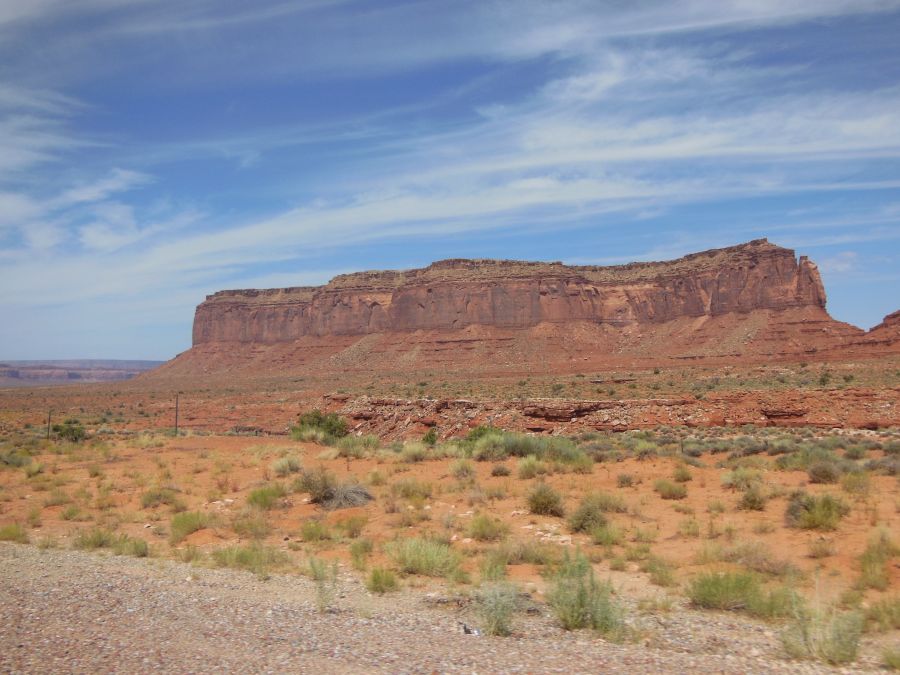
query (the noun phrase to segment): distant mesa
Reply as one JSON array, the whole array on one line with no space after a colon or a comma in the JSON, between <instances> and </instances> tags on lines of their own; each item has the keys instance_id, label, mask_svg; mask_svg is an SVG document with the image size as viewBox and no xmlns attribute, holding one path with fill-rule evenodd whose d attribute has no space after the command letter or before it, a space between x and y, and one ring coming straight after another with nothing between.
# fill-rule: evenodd
<instances>
[{"instance_id":1,"label":"distant mesa","mask_svg":"<svg viewBox=\"0 0 900 675\"><path fill-rule=\"evenodd\" d=\"M158 361L108 360L60 360L38 361L9 361L0 363L0 387L59 384L78 382L106 382L128 380L163 363Z\"/></svg>"},{"instance_id":2,"label":"distant mesa","mask_svg":"<svg viewBox=\"0 0 900 675\"><path fill-rule=\"evenodd\" d=\"M826 359L840 355L900 352L900 311L869 332L832 319L825 310L826 294L816 265L806 257L796 258L794 251L760 239L736 246L697 253L667 262L632 263L618 266L570 266L557 262L469 259L441 260L418 270L362 272L337 276L324 286L253 290L225 290L209 296L196 308L192 348L156 372L163 374L230 372L273 373L307 370L418 370L437 367L467 370L569 372L592 368L702 361L759 361L790 358Z\"/></svg>"}]
</instances>

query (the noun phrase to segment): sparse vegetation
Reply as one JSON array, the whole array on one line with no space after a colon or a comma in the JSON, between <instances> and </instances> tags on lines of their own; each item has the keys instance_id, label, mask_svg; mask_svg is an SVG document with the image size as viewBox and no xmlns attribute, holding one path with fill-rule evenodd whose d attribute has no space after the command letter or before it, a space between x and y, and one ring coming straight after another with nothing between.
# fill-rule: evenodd
<instances>
[{"instance_id":1,"label":"sparse vegetation","mask_svg":"<svg viewBox=\"0 0 900 675\"><path fill-rule=\"evenodd\" d=\"M370 592L378 594L383 594L394 591L398 588L398 582L396 576L391 570L380 567L375 567L370 572L366 580L366 587Z\"/></svg>"},{"instance_id":2,"label":"sparse vegetation","mask_svg":"<svg viewBox=\"0 0 900 675\"><path fill-rule=\"evenodd\" d=\"M204 513L195 511L178 513L172 518L170 526L170 543L174 545L179 543L189 535L195 532L206 528L210 523L210 517Z\"/></svg>"},{"instance_id":3,"label":"sparse vegetation","mask_svg":"<svg viewBox=\"0 0 900 675\"><path fill-rule=\"evenodd\" d=\"M512 631L512 617L516 610L518 602L518 590L510 584L501 582L491 584L482 589L477 596L477 602L478 612L484 632L489 635L504 636L510 635Z\"/></svg>"},{"instance_id":4,"label":"sparse vegetation","mask_svg":"<svg viewBox=\"0 0 900 675\"><path fill-rule=\"evenodd\" d=\"M547 601L564 630L591 628L605 635L615 635L624 628L624 611L613 597L611 585L597 581L589 562L584 556L579 553L572 557L566 554L557 571L547 592Z\"/></svg>"},{"instance_id":5,"label":"sparse vegetation","mask_svg":"<svg viewBox=\"0 0 900 675\"><path fill-rule=\"evenodd\" d=\"M814 496L801 491L791 494L786 513L786 521L789 526L804 529L834 530L842 518L849 513L849 508L843 501L831 495Z\"/></svg>"},{"instance_id":6,"label":"sparse vegetation","mask_svg":"<svg viewBox=\"0 0 900 675\"><path fill-rule=\"evenodd\" d=\"M687 495L687 489L683 484L679 484L666 480L658 480L654 485L654 489L663 499L670 500L677 500L684 499Z\"/></svg>"},{"instance_id":7,"label":"sparse vegetation","mask_svg":"<svg viewBox=\"0 0 900 675\"><path fill-rule=\"evenodd\" d=\"M404 538L389 544L384 548L403 573L435 577L451 577L458 571L461 560L460 555L447 544L433 539L415 538Z\"/></svg>"},{"instance_id":8,"label":"sparse vegetation","mask_svg":"<svg viewBox=\"0 0 900 675\"><path fill-rule=\"evenodd\" d=\"M539 483L527 494L527 504L531 513L538 515L546 515L550 516L563 517L565 513L561 495L549 485L545 483Z\"/></svg>"}]
</instances>

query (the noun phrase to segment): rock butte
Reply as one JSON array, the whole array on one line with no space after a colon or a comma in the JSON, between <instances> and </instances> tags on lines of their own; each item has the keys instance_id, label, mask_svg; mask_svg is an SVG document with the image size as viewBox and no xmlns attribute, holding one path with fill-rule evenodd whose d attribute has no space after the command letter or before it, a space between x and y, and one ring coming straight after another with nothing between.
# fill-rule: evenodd
<instances>
[{"instance_id":1,"label":"rock butte","mask_svg":"<svg viewBox=\"0 0 900 675\"><path fill-rule=\"evenodd\" d=\"M608 266L568 266L561 263L455 259L436 262L419 270L363 272L338 276L323 286L257 290L227 290L210 295L196 308L192 348L156 372L158 376L213 372L284 373L304 370L411 371L437 367L455 370L572 372L584 369L692 361L755 361L792 358L815 360L900 352L900 312L893 313L869 332L832 319L825 310L826 295L815 263L761 238L741 245L692 254L672 261Z\"/></svg>"}]
</instances>

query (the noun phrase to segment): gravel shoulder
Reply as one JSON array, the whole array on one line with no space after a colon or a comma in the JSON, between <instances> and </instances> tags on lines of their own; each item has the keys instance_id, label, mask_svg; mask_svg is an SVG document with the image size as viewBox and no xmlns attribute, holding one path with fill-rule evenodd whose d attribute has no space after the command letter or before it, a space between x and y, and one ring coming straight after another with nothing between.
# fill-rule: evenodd
<instances>
[{"instance_id":1,"label":"gravel shoulder","mask_svg":"<svg viewBox=\"0 0 900 675\"><path fill-rule=\"evenodd\" d=\"M682 607L660 614L629 613L640 640L615 645L585 632L566 633L555 627L545 612L522 617L512 638L464 636L458 621L477 623L471 608L451 601L447 594L411 589L386 597L371 597L353 576L341 577L339 596L330 612L317 611L314 584L305 577L276 575L264 582L247 573L201 568L164 560L128 558L2 543L0 555L0 672L315 672L319 673L544 672L582 673L689 672L821 672L830 670L817 664L780 659L777 636L771 627L729 615L695 612ZM877 669L874 650L864 650L864 657L849 672Z\"/></svg>"}]
</instances>

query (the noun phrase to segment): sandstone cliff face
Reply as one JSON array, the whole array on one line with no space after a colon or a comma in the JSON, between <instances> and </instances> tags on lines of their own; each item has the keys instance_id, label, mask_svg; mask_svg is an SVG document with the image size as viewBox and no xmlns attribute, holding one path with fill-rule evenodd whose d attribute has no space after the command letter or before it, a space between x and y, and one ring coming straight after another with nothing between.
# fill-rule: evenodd
<instances>
[{"instance_id":1,"label":"sandstone cliff face","mask_svg":"<svg viewBox=\"0 0 900 675\"><path fill-rule=\"evenodd\" d=\"M504 329L530 328L541 324L583 321L619 327L662 323L687 317L715 317L731 313L806 308L825 317L825 293L815 264L763 239L733 247L702 252L669 262L602 267L491 260L444 260L419 270L376 272L341 275L324 286L263 290L223 291L210 296L196 310L193 334L194 346L210 343L252 343L271 344L297 340L306 336L361 336L374 333L428 331L455 331L471 326L489 326Z\"/></svg>"}]
</instances>

